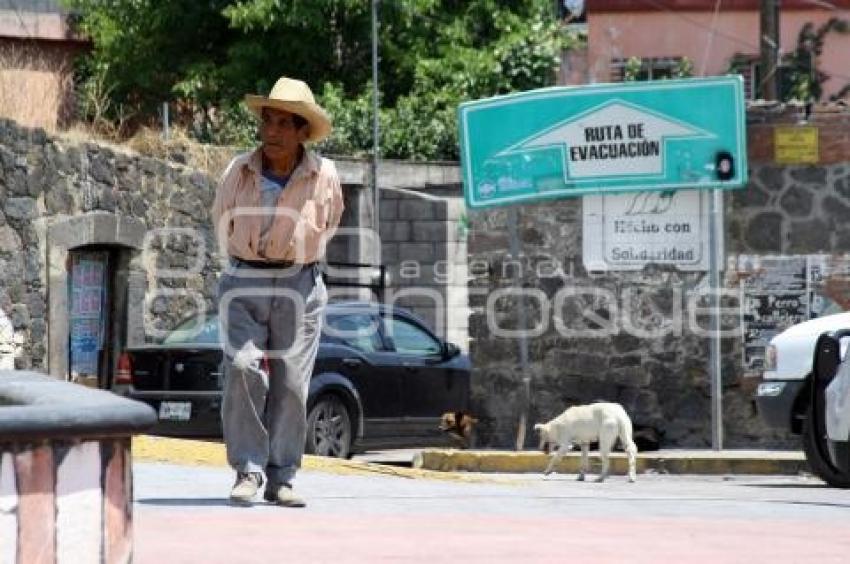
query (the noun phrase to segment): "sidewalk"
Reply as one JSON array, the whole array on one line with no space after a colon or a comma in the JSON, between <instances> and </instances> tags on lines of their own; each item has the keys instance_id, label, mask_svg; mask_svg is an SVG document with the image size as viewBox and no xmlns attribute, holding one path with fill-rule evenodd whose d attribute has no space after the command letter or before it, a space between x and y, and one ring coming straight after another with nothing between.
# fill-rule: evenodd
<instances>
[{"instance_id":1,"label":"sidewalk","mask_svg":"<svg viewBox=\"0 0 850 564\"><path fill-rule=\"evenodd\" d=\"M800 476L710 476L643 474L632 484L620 474L603 483L577 481L574 474L476 474L400 469L398 476L369 470L380 465L343 461L362 470L351 474L349 466L339 465L344 471L312 469L312 457L296 480L296 489L307 501L306 509L284 509L259 500L252 508L230 506L226 498L234 476L228 467L134 461L133 468L135 494L133 508L134 562L179 564L258 563L281 561L290 564L369 564L375 562L430 564L561 563L565 561L642 564L677 562L715 564L721 562L792 562L845 563L850 549L850 528L845 521L850 505L850 491L833 490L815 478Z\"/></svg>"},{"instance_id":2,"label":"sidewalk","mask_svg":"<svg viewBox=\"0 0 850 564\"><path fill-rule=\"evenodd\" d=\"M671 449L639 453L637 457L637 473L720 475L731 474L754 475L794 475L810 471L802 452L792 451L743 450ZM422 469L449 472L486 472L509 473L542 472L548 464L550 457L540 452L425 450L413 456L413 467ZM555 468L562 473L577 473L580 462L580 452L574 451L564 457ZM611 473L625 473L627 464L625 454L621 452L611 454ZM592 470L598 463L598 455L591 451L590 459Z\"/></svg>"},{"instance_id":3,"label":"sidewalk","mask_svg":"<svg viewBox=\"0 0 850 564\"><path fill-rule=\"evenodd\" d=\"M405 449L365 453L350 460L342 460L309 456L304 458L304 468L343 473L379 473L442 479L463 479L462 473L540 473L547 466L549 457L537 451L522 451L427 449L422 450ZM716 475L736 474L747 475L794 475L810 472L802 452L794 451L679 449L668 449L639 453L637 459L637 473ZM217 466L226 466L224 447L220 442L168 438L149 436L141 436L133 438L133 456L135 461L150 461ZM562 473L577 473L581 453L574 451L563 458L556 470ZM611 456L612 474L625 473L626 461L624 453L616 452ZM591 473L598 467L598 456L591 451Z\"/></svg>"}]
</instances>

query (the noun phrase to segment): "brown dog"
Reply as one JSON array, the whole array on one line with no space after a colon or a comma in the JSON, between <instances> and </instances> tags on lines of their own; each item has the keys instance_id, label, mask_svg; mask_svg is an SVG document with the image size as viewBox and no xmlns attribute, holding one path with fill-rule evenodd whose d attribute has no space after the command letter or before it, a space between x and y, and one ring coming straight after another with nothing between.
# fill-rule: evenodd
<instances>
[{"instance_id":1,"label":"brown dog","mask_svg":"<svg viewBox=\"0 0 850 564\"><path fill-rule=\"evenodd\" d=\"M439 429L447 434L457 443L460 448L469 448L474 446L474 425L479 421L466 412L459 411L457 412L447 412L442 415Z\"/></svg>"}]
</instances>

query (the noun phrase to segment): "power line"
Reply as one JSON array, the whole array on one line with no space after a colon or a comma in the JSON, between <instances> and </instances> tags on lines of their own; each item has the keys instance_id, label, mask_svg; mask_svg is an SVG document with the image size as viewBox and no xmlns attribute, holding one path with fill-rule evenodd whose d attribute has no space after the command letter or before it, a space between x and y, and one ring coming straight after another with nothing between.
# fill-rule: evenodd
<instances>
[{"instance_id":1,"label":"power line","mask_svg":"<svg viewBox=\"0 0 850 564\"><path fill-rule=\"evenodd\" d=\"M701 76L705 76L705 71L709 56L713 46L713 40L717 25L717 20L720 12L722 0L717 0L715 6L713 15L711 28L707 42L699 74Z\"/></svg>"}]
</instances>

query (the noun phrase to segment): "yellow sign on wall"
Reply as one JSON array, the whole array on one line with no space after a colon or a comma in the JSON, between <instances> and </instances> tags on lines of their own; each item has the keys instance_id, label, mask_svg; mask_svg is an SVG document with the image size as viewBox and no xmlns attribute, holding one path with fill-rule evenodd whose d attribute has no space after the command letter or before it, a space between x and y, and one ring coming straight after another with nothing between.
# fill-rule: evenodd
<instances>
[{"instance_id":1,"label":"yellow sign on wall","mask_svg":"<svg viewBox=\"0 0 850 564\"><path fill-rule=\"evenodd\" d=\"M818 128L813 126L777 126L774 130L774 142L775 162L781 164L819 163Z\"/></svg>"}]
</instances>

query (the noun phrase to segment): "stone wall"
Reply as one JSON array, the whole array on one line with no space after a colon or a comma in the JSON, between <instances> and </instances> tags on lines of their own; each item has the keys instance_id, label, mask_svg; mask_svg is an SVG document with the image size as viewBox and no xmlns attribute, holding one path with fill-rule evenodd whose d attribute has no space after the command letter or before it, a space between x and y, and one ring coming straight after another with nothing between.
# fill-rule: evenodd
<instances>
[{"instance_id":1,"label":"stone wall","mask_svg":"<svg viewBox=\"0 0 850 564\"><path fill-rule=\"evenodd\" d=\"M46 136L42 130L21 128L7 120L0 122L0 307L7 313L24 346L15 359L16 368L48 368L48 359L52 360L51 372L62 374L67 368L67 259L69 250L97 245L112 248L123 255L124 283L136 288L127 313L140 326L145 314L145 294L159 287L196 290L210 300L215 284L215 249L207 223L213 188L209 178L196 171L93 143L73 143ZM167 227L191 227L202 242L202 268L196 277L179 280L158 279L155 275L157 268L184 266L197 247L190 250L178 240L161 247L156 240L146 241L146 235ZM173 323L187 300L178 296L157 322L166 325Z\"/></svg>"},{"instance_id":2,"label":"stone wall","mask_svg":"<svg viewBox=\"0 0 850 564\"><path fill-rule=\"evenodd\" d=\"M197 310L212 307L221 262L208 218L219 170L201 170L180 163L192 162L183 151L170 151L165 160L146 157L123 148L50 136L40 129L24 128L0 119L0 360L6 365L13 353L15 368L37 368L62 377L68 374L68 262L71 252L83 249L107 249L112 255L115 288L111 314L113 334L110 350L144 342ZM465 304L465 278L454 284L426 272L447 257L466 255L455 234L461 206L457 166L438 163L415 164L382 162L379 183L386 194L387 216L390 227L381 230L388 235L395 233L397 238L386 246L386 262L392 271L394 254L426 259L422 271L401 277L391 272L390 284L407 287L424 283L445 302L442 310L407 292L396 293L391 285L385 293L400 304L413 305L431 323L455 326L450 336L465 347L465 316L456 308L460 320L446 319L450 304ZM330 261L373 264L379 239L368 234L372 219L368 162L337 159L346 205L341 226L347 231L334 240L328 250ZM215 163L226 162L226 150L216 149ZM404 222L409 232L401 237Z\"/></svg>"},{"instance_id":3,"label":"stone wall","mask_svg":"<svg viewBox=\"0 0 850 564\"><path fill-rule=\"evenodd\" d=\"M474 405L481 418L481 440L487 445L514 446L523 396L523 376L530 376L532 392L531 423L552 418L568 405L601 399L621 402L638 425L656 428L664 446L702 447L711 445L709 361L709 340L687 322L689 303L707 284L706 274L648 265L641 271L586 272L582 258L582 199L576 198L517 208L522 254L517 260L509 255L507 212L501 209L470 213L469 265L471 318L470 326ZM744 189L725 194L725 288L735 290L767 260L827 264L838 270L847 266L850 247L850 140L847 114L813 114L807 122L820 128L821 160L817 165L779 165L773 162L773 124L798 124L803 108L770 108L750 111L750 184ZM722 340L724 447L797 447L799 439L765 427L757 416L752 398L759 374L744 367L744 338L740 332ZM552 302L563 288L579 289L548 313L547 328L529 340L530 371L524 375L520 367L517 341L494 335L494 328L511 329L520 328L516 297L506 296L487 305L495 290L512 286L518 270L524 287L537 294L526 300L531 328L542 321L540 303ZM831 310L821 303L821 313L846 309L850 292L841 276L814 292L818 300L831 304ZM740 300L725 304L723 327L735 327L743 307ZM614 329L591 337L587 331L605 327ZM594 290L609 298L600 301L589 296ZM526 447L534 444L531 432L526 434ZM705 305L704 299L694 299L697 307Z\"/></svg>"}]
</instances>

